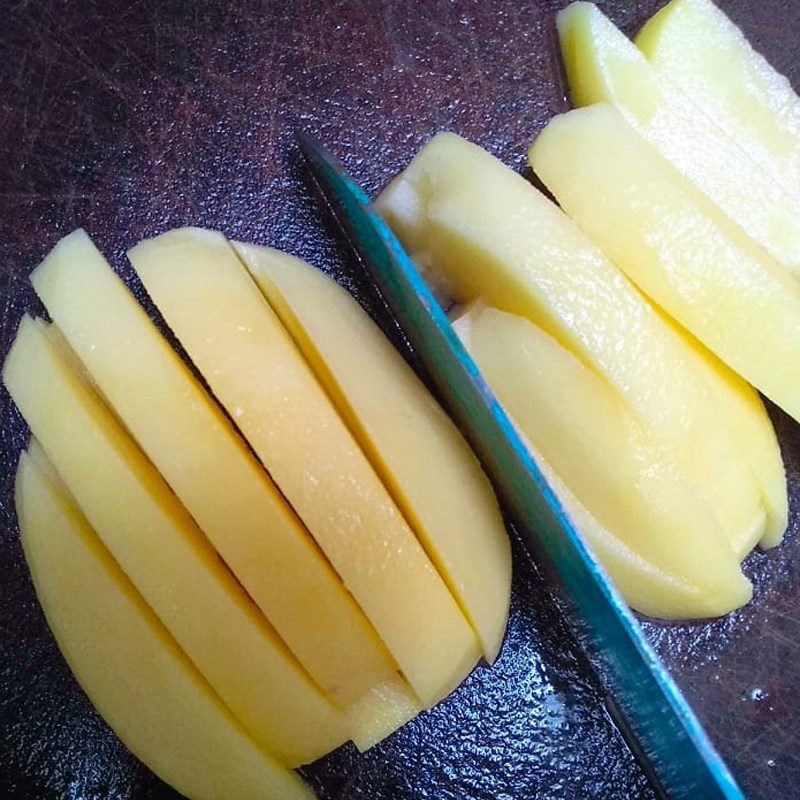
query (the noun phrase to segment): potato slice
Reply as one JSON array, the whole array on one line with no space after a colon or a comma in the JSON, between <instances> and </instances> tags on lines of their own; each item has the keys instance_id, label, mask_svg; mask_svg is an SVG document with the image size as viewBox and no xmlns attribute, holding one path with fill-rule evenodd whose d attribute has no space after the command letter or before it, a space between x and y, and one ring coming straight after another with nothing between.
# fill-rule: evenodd
<instances>
[{"instance_id":1,"label":"potato slice","mask_svg":"<svg viewBox=\"0 0 800 800\"><path fill-rule=\"evenodd\" d=\"M649 613L695 617L723 614L749 601L751 590L726 535L706 504L677 465L643 427L612 388L553 339L525 318L488 308L477 307L456 323L457 331L469 326L468 345L477 365L519 429L598 523L641 559L670 580L687 587L681 607L660 605L656 588L651 598L641 586Z\"/></svg>"},{"instance_id":2,"label":"potato slice","mask_svg":"<svg viewBox=\"0 0 800 800\"><path fill-rule=\"evenodd\" d=\"M780 74L752 47L743 34L723 12L709 0L673 0L647 22L636 38L636 44L660 73L685 94L700 109L767 170L770 175L796 197L800 194L800 100L787 78Z\"/></svg>"},{"instance_id":3,"label":"potato slice","mask_svg":"<svg viewBox=\"0 0 800 800\"><path fill-rule=\"evenodd\" d=\"M276 250L244 244L233 245L293 338L387 486L478 635L486 659L491 663L499 651L507 621L511 576L510 544L495 496L477 460L460 433L386 337L343 287L306 263Z\"/></svg>"},{"instance_id":4,"label":"potato slice","mask_svg":"<svg viewBox=\"0 0 800 800\"><path fill-rule=\"evenodd\" d=\"M660 571L627 546L613 533L601 525L597 520L569 489L560 477L528 440L527 444L546 480L572 523L585 539L625 600L635 610L651 617L671 620L700 618L714 615L718 607L703 600L701 590L689 583Z\"/></svg>"},{"instance_id":5,"label":"potato slice","mask_svg":"<svg viewBox=\"0 0 800 800\"><path fill-rule=\"evenodd\" d=\"M708 397L709 388L684 357L673 335L629 282L562 211L518 175L478 147L450 133L435 137L378 199L376 205L431 281L439 281L456 301L467 302L482 297L488 305L529 318L606 379L620 392L642 421L672 453L689 478L698 486L741 556L761 535L757 524L765 518L759 490L750 468Z\"/></svg>"},{"instance_id":6,"label":"potato slice","mask_svg":"<svg viewBox=\"0 0 800 800\"><path fill-rule=\"evenodd\" d=\"M97 534L172 635L254 739L287 766L310 762L333 749L349 737L343 718L310 680L223 565L218 556L166 484L91 388L68 366L47 326L24 317L4 368L4 384Z\"/></svg>"},{"instance_id":7,"label":"potato slice","mask_svg":"<svg viewBox=\"0 0 800 800\"><path fill-rule=\"evenodd\" d=\"M181 229L140 244L128 254L144 285L218 399L223 404L377 630L424 705L433 705L461 682L480 656L474 633L408 525L281 324L222 234L196 229Z\"/></svg>"},{"instance_id":8,"label":"potato slice","mask_svg":"<svg viewBox=\"0 0 800 800\"><path fill-rule=\"evenodd\" d=\"M243 440L168 344L83 231L77 231L64 238L31 276L35 289L105 397L275 629L317 683L346 709L373 692L387 703L384 712L373 702L368 706L382 721L386 712L403 710L395 728L415 715L416 710L408 688L404 688L385 646ZM360 724L373 727L366 718Z\"/></svg>"},{"instance_id":9,"label":"potato slice","mask_svg":"<svg viewBox=\"0 0 800 800\"><path fill-rule=\"evenodd\" d=\"M672 328L683 344L684 356L701 372L710 389L718 410L746 457L760 486L767 519L760 545L766 549L780 543L787 529L789 513L786 475L780 448L776 433L759 394L740 376L659 308L655 307L664 322Z\"/></svg>"},{"instance_id":10,"label":"potato slice","mask_svg":"<svg viewBox=\"0 0 800 800\"><path fill-rule=\"evenodd\" d=\"M573 103L580 106L606 101L615 106L630 124L685 176L718 205L720 209L800 277L800 202L788 192L711 119L704 114L665 76L661 77L631 41L592 3L576 2L558 14L558 29Z\"/></svg>"},{"instance_id":11,"label":"potato slice","mask_svg":"<svg viewBox=\"0 0 800 800\"><path fill-rule=\"evenodd\" d=\"M518 427L518 432L525 442L537 465L572 523L585 539L612 579L616 587L631 607L644 614L654 617L668 619L690 619L709 614L709 610L698 602L700 590L688 582L666 574L656 568L624 544L613 532L602 526L581 501L573 494L540 451L534 447L530 438ZM477 310L486 307L479 300L452 314L452 325L468 351L472 351L472 323L478 317Z\"/></svg>"},{"instance_id":12,"label":"potato slice","mask_svg":"<svg viewBox=\"0 0 800 800\"><path fill-rule=\"evenodd\" d=\"M772 259L719 213L712 203L656 153L613 108L603 104L567 113L551 121L529 152L534 169L570 215L647 295L748 381L796 419L800 420L800 318L800 286L780 264Z\"/></svg>"},{"instance_id":13,"label":"potato slice","mask_svg":"<svg viewBox=\"0 0 800 800\"><path fill-rule=\"evenodd\" d=\"M201 800L222 800L233 796L245 800L290 800L314 797L298 777L257 748L152 612L100 541L57 477L37 443L32 441L29 455L23 452L17 474L16 501L23 549L40 603L64 657L90 700L125 745L163 780L184 795Z\"/></svg>"}]
</instances>

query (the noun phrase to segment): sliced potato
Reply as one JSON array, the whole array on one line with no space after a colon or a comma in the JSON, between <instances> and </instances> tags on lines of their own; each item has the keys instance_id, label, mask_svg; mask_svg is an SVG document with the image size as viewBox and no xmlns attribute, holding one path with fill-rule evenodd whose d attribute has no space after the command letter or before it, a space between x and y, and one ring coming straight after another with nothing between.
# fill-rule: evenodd
<instances>
[{"instance_id":1,"label":"sliced potato","mask_svg":"<svg viewBox=\"0 0 800 800\"><path fill-rule=\"evenodd\" d=\"M731 136L741 148L757 160L773 178L796 196L800 196L800 99L785 76L778 73L750 44L733 22L711 0L673 0L647 22L636 38L636 44L659 72L686 95L698 108Z\"/></svg>"},{"instance_id":2,"label":"sliced potato","mask_svg":"<svg viewBox=\"0 0 800 800\"><path fill-rule=\"evenodd\" d=\"M510 543L493 491L467 443L398 352L347 291L318 270L300 260L271 249L237 243L233 245L356 436L479 636L485 657L491 664L499 651L507 621L511 576Z\"/></svg>"},{"instance_id":3,"label":"sliced potato","mask_svg":"<svg viewBox=\"0 0 800 800\"><path fill-rule=\"evenodd\" d=\"M10 394L99 537L181 647L256 741L285 764L294 766L314 760L350 738L343 718L311 681L224 566L218 556L166 484L92 389L71 369L46 326L24 317L2 375Z\"/></svg>"},{"instance_id":4,"label":"sliced potato","mask_svg":"<svg viewBox=\"0 0 800 800\"><path fill-rule=\"evenodd\" d=\"M714 616L718 607L704 600L702 590L686 581L667 574L657 569L624 543L613 533L600 524L581 501L573 494L539 452L527 441L528 446L539 467L572 523L589 544L594 553L611 577L616 587L628 604L636 610L651 617L676 620Z\"/></svg>"},{"instance_id":5,"label":"sliced potato","mask_svg":"<svg viewBox=\"0 0 800 800\"><path fill-rule=\"evenodd\" d=\"M667 574L656 568L622 542L619 537L599 523L586 507L568 487L520 427L517 431L525 442L537 465L572 523L588 543L596 556L612 578L616 587L631 607L644 614L654 617L668 619L688 619L713 614L700 600L701 590L689 582ZM452 325L468 351L472 351L472 323L477 317L476 311L486 307L481 301L476 302L452 311Z\"/></svg>"},{"instance_id":6,"label":"sliced potato","mask_svg":"<svg viewBox=\"0 0 800 800\"><path fill-rule=\"evenodd\" d=\"M375 698L392 698L394 688L399 694L381 711L379 702L368 703L379 727L385 726L385 714L396 712L402 699L412 696L402 686L395 665L382 642L300 522L233 427L174 352L83 231L76 231L63 239L31 276L35 289L105 397L275 629L317 683L346 709L375 692ZM415 706L406 702L398 725L415 714ZM360 724L372 729L363 707L359 709ZM353 734L363 742L364 731Z\"/></svg>"},{"instance_id":7,"label":"sliced potato","mask_svg":"<svg viewBox=\"0 0 800 800\"><path fill-rule=\"evenodd\" d=\"M35 440L28 453L22 454L16 480L16 503L23 548L39 601L65 659L95 707L129 749L167 783L186 796L200 800L225 800L233 796L245 800L288 800L313 798L313 794L296 776L255 745L179 647L107 551L57 477Z\"/></svg>"},{"instance_id":8,"label":"sliced potato","mask_svg":"<svg viewBox=\"0 0 800 800\"><path fill-rule=\"evenodd\" d=\"M357 703L348 707L347 716L353 730L353 742L359 751L364 752L396 731L406 723L418 715L422 710L419 700L405 679L398 674L393 681L384 681L375 687Z\"/></svg>"},{"instance_id":9,"label":"sliced potato","mask_svg":"<svg viewBox=\"0 0 800 800\"><path fill-rule=\"evenodd\" d=\"M738 140L731 137L717 125L714 116L706 116L670 79L671 75L660 75L637 48L593 3L575 2L558 14L558 30L573 102L579 107L605 101L615 106L625 119L673 165L711 199L721 210L800 277L800 201L785 189L754 159L741 149Z\"/></svg>"},{"instance_id":10,"label":"sliced potato","mask_svg":"<svg viewBox=\"0 0 800 800\"><path fill-rule=\"evenodd\" d=\"M792 416L800 421L800 321L800 286L786 270L727 221L712 203L666 162L609 106L603 104L567 113L552 120L530 150L531 165L565 209L636 284L721 359Z\"/></svg>"},{"instance_id":11,"label":"sliced potato","mask_svg":"<svg viewBox=\"0 0 800 800\"><path fill-rule=\"evenodd\" d=\"M720 615L747 602L752 592L725 533L686 476L653 437L645 430L612 388L554 340L525 318L481 306L456 323L458 330L469 325L468 345L477 365L519 429L593 517L606 530L642 560L675 583L688 586L683 598L683 616ZM660 605L656 588L647 605L650 613L666 616L678 609Z\"/></svg>"},{"instance_id":12,"label":"sliced potato","mask_svg":"<svg viewBox=\"0 0 800 800\"><path fill-rule=\"evenodd\" d=\"M278 319L224 237L216 232L185 228L139 244L128 254L142 281L179 340L331 562L376 629L424 705L431 705L456 688L480 657L475 635L405 520Z\"/></svg>"},{"instance_id":13,"label":"sliced potato","mask_svg":"<svg viewBox=\"0 0 800 800\"><path fill-rule=\"evenodd\" d=\"M664 322L672 328L683 344L685 357L701 372L710 389L718 410L748 461L759 484L767 517L764 533L760 543L764 549L780 543L787 529L789 513L786 475L778 439L761 397L749 384L661 309L655 307Z\"/></svg>"},{"instance_id":14,"label":"sliced potato","mask_svg":"<svg viewBox=\"0 0 800 800\"><path fill-rule=\"evenodd\" d=\"M529 318L611 383L663 445L669 447L679 465L701 491L741 556L760 534L755 524L764 517L759 488L750 468L709 398L709 390L699 373L688 364L674 336L624 276L562 211L522 178L480 148L450 133L434 137L375 203L413 257L421 263L429 280L444 285L454 301L466 302L482 297L488 305Z\"/></svg>"}]
</instances>

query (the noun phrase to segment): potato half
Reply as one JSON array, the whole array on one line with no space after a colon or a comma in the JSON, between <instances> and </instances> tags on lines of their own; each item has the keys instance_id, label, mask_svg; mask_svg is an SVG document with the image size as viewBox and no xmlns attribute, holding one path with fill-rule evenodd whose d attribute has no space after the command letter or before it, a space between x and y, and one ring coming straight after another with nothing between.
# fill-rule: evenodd
<instances>
[{"instance_id":1,"label":"potato half","mask_svg":"<svg viewBox=\"0 0 800 800\"><path fill-rule=\"evenodd\" d=\"M419 710L408 687L404 685L387 650L310 536L230 422L196 380L83 231L77 231L64 238L32 275L32 283L47 309L87 369L96 385L274 628L315 681L346 711L353 711L353 736L364 744L380 730L397 728Z\"/></svg>"}]
</instances>

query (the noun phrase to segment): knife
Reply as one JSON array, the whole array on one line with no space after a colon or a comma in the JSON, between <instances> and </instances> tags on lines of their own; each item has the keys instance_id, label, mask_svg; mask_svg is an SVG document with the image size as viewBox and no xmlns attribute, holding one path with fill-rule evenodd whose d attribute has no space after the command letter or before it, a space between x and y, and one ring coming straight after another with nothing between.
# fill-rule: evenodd
<instances>
[{"instance_id":1,"label":"knife","mask_svg":"<svg viewBox=\"0 0 800 800\"><path fill-rule=\"evenodd\" d=\"M594 657L588 659L606 693L606 702L630 749L661 797L677 800L744 800L744 796L687 702L642 633L637 622L590 549L576 531L516 430L460 341L439 304L396 237L372 206L369 198L333 156L315 139L301 132L297 138L315 182L328 207L419 358L447 408L478 455L505 508L509 511L525 547L553 578L571 607L570 619Z\"/></svg>"}]
</instances>

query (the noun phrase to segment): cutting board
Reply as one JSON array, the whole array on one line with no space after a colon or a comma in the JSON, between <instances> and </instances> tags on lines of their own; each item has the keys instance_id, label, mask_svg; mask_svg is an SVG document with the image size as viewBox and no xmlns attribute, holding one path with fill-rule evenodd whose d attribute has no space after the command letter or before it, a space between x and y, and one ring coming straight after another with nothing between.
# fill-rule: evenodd
<instances>
[{"instance_id":1,"label":"cutting board","mask_svg":"<svg viewBox=\"0 0 800 800\"><path fill-rule=\"evenodd\" d=\"M316 133L370 191L377 191L437 130L455 130L522 170L527 146L551 116L568 108L553 23L561 0L419 0L311 0L218 2L110 0L6 2L0 32L0 355L4 357L22 312L40 310L26 276L58 238L79 225L86 228L141 297L123 253L139 239L185 223L218 228L232 237L278 246L309 260L351 288L391 335L396 333L340 243L322 223L293 144L294 130ZM364 756L348 746L303 771L322 798L385 800L636 800L654 796L603 707L597 685L582 668L576 643L556 612L558 599L517 547L510 628L501 657L493 670L478 669L454 695ZM643 621L647 635L667 663L747 793L753 800L794 800L800 793L800 427L772 407L791 486L792 522L785 545L768 554L754 553L745 566L755 585L755 599L743 610L712 623L670 624ZM62 661L34 597L19 545L12 495L13 472L28 431L2 391L0 490L0 796L12 800L176 797L120 744L91 707ZM781 0L726 0L722 5L780 70L799 83L800 4ZM615 21L631 33L662 4L657 0L600 3Z\"/></svg>"}]
</instances>

